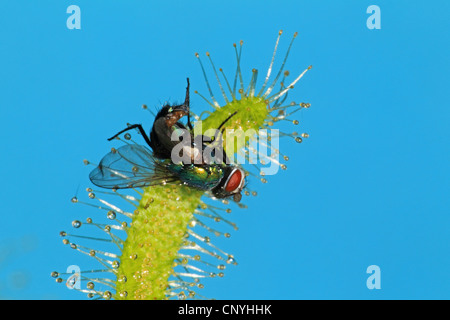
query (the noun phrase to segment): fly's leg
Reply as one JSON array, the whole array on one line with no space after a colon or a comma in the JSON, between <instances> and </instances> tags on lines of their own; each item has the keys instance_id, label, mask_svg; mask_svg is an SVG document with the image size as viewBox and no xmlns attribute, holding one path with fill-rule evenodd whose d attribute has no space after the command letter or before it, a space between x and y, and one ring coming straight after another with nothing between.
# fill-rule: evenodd
<instances>
[{"instance_id":1,"label":"fly's leg","mask_svg":"<svg viewBox=\"0 0 450 320\"><path fill-rule=\"evenodd\" d=\"M191 122L190 119L190 98L189 93L190 85L189 78L187 78L187 84L185 100L184 105L187 106L188 111L187 114L187 119L188 117L187 124L188 128L192 131L193 131L193 127Z\"/></svg>"},{"instance_id":2,"label":"fly's leg","mask_svg":"<svg viewBox=\"0 0 450 320\"><path fill-rule=\"evenodd\" d=\"M150 146L150 140L146 133L145 132L141 124L133 124L135 125L131 125L127 128L119 132L112 137L107 140L110 141L112 140L124 132L128 131L129 130L137 128L141 134L148 145Z\"/></svg>"}]
</instances>

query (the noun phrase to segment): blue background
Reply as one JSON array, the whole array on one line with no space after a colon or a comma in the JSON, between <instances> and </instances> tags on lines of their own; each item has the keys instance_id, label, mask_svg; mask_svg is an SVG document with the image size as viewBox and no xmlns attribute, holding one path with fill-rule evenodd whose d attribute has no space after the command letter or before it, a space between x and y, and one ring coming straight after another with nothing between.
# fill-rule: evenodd
<instances>
[{"instance_id":1,"label":"blue background","mask_svg":"<svg viewBox=\"0 0 450 320\"><path fill-rule=\"evenodd\" d=\"M0 299L83 299L83 295L55 283L49 272L64 269L71 264L80 264L83 268L95 268L95 262L65 247L58 234L60 230L70 230L71 220L98 214L93 208L72 205L69 200L75 194L84 195L90 168L83 165L83 158L98 161L112 146L105 140L127 123L142 123L147 129L152 123L151 115L141 109L143 103L154 109L166 100L179 101L184 98L185 78L190 76L192 88L206 95L207 90L194 52L200 52L207 67L205 52L210 51L215 62L232 76L235 66L233 43L244 39L243 66L245 80L248 84L252 67L261 70L259 86L270 60L278 29L284 29L278 59L279 63L294 31L299 32L287 64L293 78L310 64L314 65L289 96L291 100L310 102L312 107L296 115L300 127L286 126L286 130L308 132L311 136L301 144L288 140L282 142L282 151L289 155L288 170L269 178L269 184L251 183L259 196L243 198L249 209L234 211L229 217L241 228L228 240L217 239L218 245L236 256L239 266L227 268L225 278L208 280L202 295L222 299L450 299L449 212L449 44L448 40L450 3L443 1L205 1L73 1L2 1L0 8L0 131L1 137L0 196L1 210L0 239ZM366 8L373 3L381 7L381 30L368 30ZM66 28L67 7L72 4L81 7L81 31ZM381 290L368 290L366 268L373 264L381 267ZM192 108L195 113L210 109L199 96L193 96Z\"/></svg>"}]
</instances>

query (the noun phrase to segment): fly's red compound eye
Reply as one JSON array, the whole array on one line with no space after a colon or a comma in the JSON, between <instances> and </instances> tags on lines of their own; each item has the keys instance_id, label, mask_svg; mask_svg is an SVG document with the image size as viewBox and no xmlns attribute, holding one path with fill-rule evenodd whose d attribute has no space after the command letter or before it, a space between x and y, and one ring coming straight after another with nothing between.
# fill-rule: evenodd
<instances>
[{"instance_id":1,"label":"fly's red compound eye","mask_svg":"<svg viewBox=\"0 0 450 320\"><path fill-rule=\"evenodd\" d=\"M242 179L242 174L241 170L235 170L230 177L227 182L225 189L226 191L231 193L240 187Z\"/></svg>"}]
</instances>

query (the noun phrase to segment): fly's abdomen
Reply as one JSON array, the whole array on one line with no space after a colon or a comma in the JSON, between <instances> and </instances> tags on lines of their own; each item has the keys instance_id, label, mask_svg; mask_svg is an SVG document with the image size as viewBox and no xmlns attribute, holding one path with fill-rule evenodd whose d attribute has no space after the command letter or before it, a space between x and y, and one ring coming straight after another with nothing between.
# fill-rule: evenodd
<instances>
[{"instance_id":1,"label":"fly's abdomen","mask_svg":"<svg viewBox=\"0 0 450 320\"><path fill-rule=\"evenodd\" d=\"M203 166L187 165L179 165L171 164L168 166L168 170L178 176L180 180L190 186L203 190L210 190L219 184L222 178L224 173L221 167L217 165L207 165Z\"/></svg>"}]
</instances>

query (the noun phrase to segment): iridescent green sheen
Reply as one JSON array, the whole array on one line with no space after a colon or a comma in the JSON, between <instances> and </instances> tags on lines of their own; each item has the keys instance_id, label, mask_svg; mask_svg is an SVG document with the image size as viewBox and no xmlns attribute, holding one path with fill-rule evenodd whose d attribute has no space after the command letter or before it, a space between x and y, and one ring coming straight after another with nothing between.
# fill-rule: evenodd
<instances>
[{"instance_id":1,"label":"iridescent green sheen","mask_svg":"<svg viewBox=\"0 0 450 320\"><path fill-rule=\"evenodd\" d=\"M209 190L216 186L220 181L224 174L224 170L222 169L222 165L207 165L203 166L193 165L183 165L169 164L167 168L171 172L176 174L183 183L184 181L187 185L203 190Z\"/></svg>"}]
</instances>

